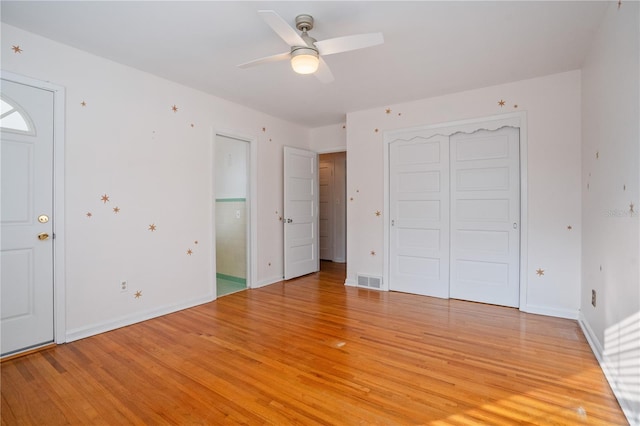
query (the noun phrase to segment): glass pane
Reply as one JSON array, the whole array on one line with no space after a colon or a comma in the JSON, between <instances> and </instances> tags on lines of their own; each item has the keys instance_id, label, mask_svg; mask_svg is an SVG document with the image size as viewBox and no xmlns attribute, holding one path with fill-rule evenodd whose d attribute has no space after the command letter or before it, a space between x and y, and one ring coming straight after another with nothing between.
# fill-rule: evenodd
<instances>
[{"instance_id":1,"label":"glass pane","mask_svg":"<svg viewBox=\"0 0 640 426\"><path fill-rule=\"evenodd\" d=\"M5 113L14 109L12 106L3 100L0 100L0 115L4 115Z\"/></svg>"},{"instance_id":2,"label":"glass pane","mask_svg":"<svg viewBox=\"0 0 640 426\"><path fill-rule=\"evenodd\" d=\"M31 123L27 117L21 112L21 108L9 99L3 97L0 101L0 128L8 130L12 130L34 134Z\"/></svg>"},{"instance_id":3,"label":"glass pane","mask_svg":"<svg viewBox=\"0 0 640 426\"><path fill-rule=\"evenodd\" d=\"M27 123L20 113L15 111L4 117L0 121L0 128L4 128L9 129L24 131L29 131L29 127L28 127Z\"/></svg>"}]
</instances>

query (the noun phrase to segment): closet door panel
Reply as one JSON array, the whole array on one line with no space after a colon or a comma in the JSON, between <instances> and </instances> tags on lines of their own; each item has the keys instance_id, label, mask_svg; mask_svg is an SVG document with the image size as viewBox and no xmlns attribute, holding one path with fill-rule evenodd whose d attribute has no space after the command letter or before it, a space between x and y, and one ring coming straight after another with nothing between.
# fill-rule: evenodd
<instances>
[{"instance_id":1,"label":"closet door panel","mask_svg":"<svg viewBox=\"0 0 640 426\"><path fill-rule=\"evenodd\" d=\"M449 296L449 154L448 137L438 135L428 138L413 138L409 140L397 140L389 144L390 176L390 248L389 269L390 289L417 294L446 298Z\"/></svg>"}]
</instances>

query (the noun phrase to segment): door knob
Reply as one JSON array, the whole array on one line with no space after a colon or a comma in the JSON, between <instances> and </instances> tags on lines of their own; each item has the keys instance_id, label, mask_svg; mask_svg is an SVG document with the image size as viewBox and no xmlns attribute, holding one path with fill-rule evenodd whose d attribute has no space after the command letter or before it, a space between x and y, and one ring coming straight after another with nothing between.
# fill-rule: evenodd
<instances>
[{"instance_id":1,"label":"door knob","mask_svg":"<svg viewBox=\"0 0 640 426\"><path fill-rule=\"evenodd\" d=\"M49 238L49 234L47 233L42 233L38 234L38 239L41 240L47 240Z\"/></svg>"},{"instance_id":2,"label":"door knob","mask_svg":"<svg viewBox=\"0 0 640 426\"><path fill-rule=\"evenodd\" d=\"M49 221L49 217L46 215L41 215L38 217L38 221L41 223L47 223Z\"/></svg>"}]
</instances>

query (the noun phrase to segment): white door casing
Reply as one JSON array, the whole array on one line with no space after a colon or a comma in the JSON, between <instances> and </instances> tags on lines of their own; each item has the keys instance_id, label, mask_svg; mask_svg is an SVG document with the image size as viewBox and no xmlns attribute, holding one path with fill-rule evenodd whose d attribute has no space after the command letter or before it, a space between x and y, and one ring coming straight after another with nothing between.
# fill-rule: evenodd
<instances>
[{"instance_id":1,"label":"white door casing","mask_svg":"<svg viewBox=\"0 0 640 426\"><path fill-rule=\"evenodd\" d=\"M398 291L444 298L449 297L449 156L448 137L436 135L428 138L414 137L408 140L399 139L389 144L390 179L389 184L390 211L389 262L389 289Z\"/></svg>"},{"instance_id":2,"label":"white door casing","mask_svg":"<svg viewBox=\"0 0 640 426\"><path fill-rule=\"evenodd\" d=\"M311 151L289 147L284 147L284 279L290 279L319 270L318 230L318 169L317 154Z\"/></svg>"},{"instance_id":3,"label":"white door casing","mask_svg":"<svg viewBox=\"0 0 640 426\"><path fill-rule=\"evenodd\" d=\"M473 133L456 133L450 137L451 183L451 262L450 297L511 307L519 306L519 258L520 214L519 128L506 127L495 131L480 130Z\"/></svg>"},{"instance_id":4,"label":"white door casing","mask_svg":"<svg viewBox=\"0 0 640 426\"><path fill-rule=\"evenodd\" d=\"M519 134L519 187L520 195L516 203L519 210L520 221L517 225L519 238L519 243L511 243L512 254L511 259L519 270L518 288L519 292L519 301L516 306L526 312L536 312L527 303L528 285L527 272L528 262L528 208L527 195L528 191L527 172L527 120L526 111L504 114L410 128L394 130L384 132L384 204L389 213L384 222L384 245L386 254L383 258L383 290L394 289L393 281L391 272L393 259L391 253L392 214L393 209L391 199L391 172L390 145L400 139L407 141L418 138L428 139L436 135L444 136L448 138L458 133L465 133L470 134L480 130L493 131L508 127L514 128Z\"/></svg>"},{"instance_id":5,"label":"white door casing","mask_svg":"<svg viewBox=\"0 0 640 426\"><path fill-rule=\"evenodd\" d=\"M17 113L23 115L28 124L26 130L2 128L1 177L1 211L0 220L2 224L1 255L1 294L2 304L1 333L1 352L3 356L52 342L54 338L54 254L53 250L54 220L53 186L54 142L54 92L7 80L3 78L1 90L3 101L17 108L17 112L3 111L3 127Z\"/></svg>"}]
</instances>

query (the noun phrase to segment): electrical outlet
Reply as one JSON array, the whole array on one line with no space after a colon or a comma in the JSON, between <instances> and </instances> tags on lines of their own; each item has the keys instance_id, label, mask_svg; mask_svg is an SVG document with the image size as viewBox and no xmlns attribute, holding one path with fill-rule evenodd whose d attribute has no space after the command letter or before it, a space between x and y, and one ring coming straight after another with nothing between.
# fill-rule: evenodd
<instances>
[{"instance_id":1,"label":"electrical outlet","mask_svg":"<svg viewBox=\"0 0 640 426\"><path fill-rule=\"evenodd\" d=\"M592 290L591 297L591 303L593 307L596 307L596 292L593 288Z\"/></svg>"},{"instance_id":2,"label":"electrical outlet","mask_svg":"<svg viewBox=\"0 0 640 426\"><path fill-rule=\"evenodd\" d=\"M120 286L120 291L123 293L128 291L128 285L127 281L121 281Z\"/></svg>"}]
</instances>

